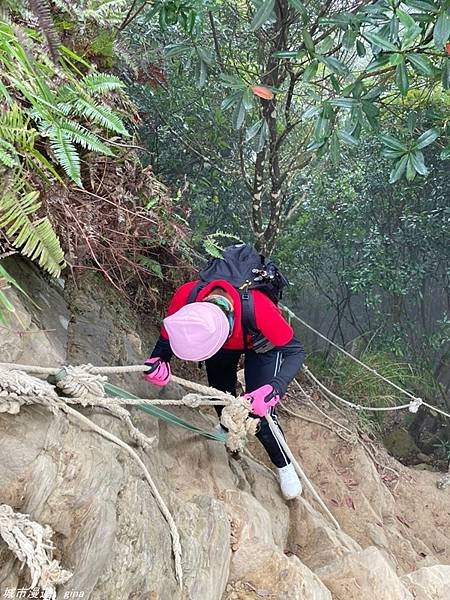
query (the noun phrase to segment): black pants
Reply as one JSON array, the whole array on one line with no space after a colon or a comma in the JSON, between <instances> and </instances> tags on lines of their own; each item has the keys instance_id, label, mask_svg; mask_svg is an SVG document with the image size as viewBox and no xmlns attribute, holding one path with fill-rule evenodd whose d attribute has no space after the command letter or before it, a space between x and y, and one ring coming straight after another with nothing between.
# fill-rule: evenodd
<instances>
[{"instance_id":1,"label":"black pants","mask_svg":"<svg viewBox=\"0 0 450 600\"><path fill-rule=\"evenodd\" d=\"M282 356L280 352L275 349L265 353L257 353L251 350L244 351L245 363L244 369L246 389L248 393L268 383L279 371L281 364ZM236 396L237 376L237 368L242 351L222 349L211 358L206 361L206 367L209 384L222 391L228 392ZM291 462L283 451L270 429L266 419L261 418L256 435L265 448L273 464L278 467L283 467ZM275 407L269 409L269 413L283 434L278 422ZM215 407L220 417L222 407Z\"/></svg>"}]
</instances>

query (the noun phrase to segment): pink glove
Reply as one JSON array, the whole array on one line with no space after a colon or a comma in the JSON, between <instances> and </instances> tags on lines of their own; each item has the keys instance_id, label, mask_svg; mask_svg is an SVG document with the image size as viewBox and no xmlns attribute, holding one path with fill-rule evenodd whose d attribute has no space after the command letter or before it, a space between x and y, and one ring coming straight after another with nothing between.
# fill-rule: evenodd
<instances>
[{"instance_id":1,"label":"pink glove","mask_svg":"<svg viewBox=\"0 0 450 600\"><path fill-rule=\"evenodd\" d=\"M251 409L254 414L263 417L266 415L269 409L274 406L280 401L280 397L275 390L272 385L267 384L250 393L245 394L244 397L251 401Z\"/></svg>"},{"instance_id":2,"label":"pink glove","mask_svg":"<svg viewBox=\"0 0 450 600\"><path fill-rule=\"evenodd\" d=\"M149 358L143 363L150 368L144 372L144 379L152 384L163 387L169 382L171 374L170 364L157 357L152 357L154 358Z\"/></svg>"}]
</instances>

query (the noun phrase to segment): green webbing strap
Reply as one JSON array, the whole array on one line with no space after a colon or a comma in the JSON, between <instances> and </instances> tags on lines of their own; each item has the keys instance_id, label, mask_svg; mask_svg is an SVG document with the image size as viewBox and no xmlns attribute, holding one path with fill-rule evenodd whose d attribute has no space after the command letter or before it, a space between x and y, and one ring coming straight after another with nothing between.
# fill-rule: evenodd
<instances>
[{"instance_id":1,"label":"green webbing strap","mask_svg":"<svg viewBox=\"0 0 450 600\"><path fill-rule=\"evenodd\" d=\"M172 413L156 406L150 405L136 405L137 408L149 414L165 421L173 425L183 428L207 438L225 443L227 436L226 432L216 431L212 431L210 432L199 428L178 417ZM126 399L139 399L138 397L121 388L108 383L104 384L105 391L111 396Z\"/></svg>"}]
</instances>

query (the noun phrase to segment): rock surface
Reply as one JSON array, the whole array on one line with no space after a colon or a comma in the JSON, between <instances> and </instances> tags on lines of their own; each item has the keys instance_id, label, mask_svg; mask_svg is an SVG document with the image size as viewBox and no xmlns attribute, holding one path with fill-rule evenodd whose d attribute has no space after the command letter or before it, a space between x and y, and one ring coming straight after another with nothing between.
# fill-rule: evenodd
<instances>
[{"instance_id":1,"label":"rock surface","mask_svg":"<svg viewBox=\"0 0 450 600\"><path fill-rule=\"evenodd\" d=\"M55 556L74 576L58 590L58 598L82 597L91 600L260 600L448 600L450 596L450 518L448 510L448 490L437 490L435 473L411 470L393 460L369 442L350 444L320 425L282 416L289 444L343 529L336 531L308 494L296 501L284 503L260 446L252 440L250 450L265 466L250 457L231 458L223 446L157 420L137 410L132 410L133 423L154 440L151 449L136 449L173 514L180 534L183 554L184 586L181 591L175 579L170 532L138 464L122 449L64 414L53 415L40 406L24 407L18 415L0 414L0 503L6 503L43 524L48 523L54 530ZM62 284L45 281L33 267L23 262L8 267L40 307L11 291L18 318L0 331L1 360L53 366L66 363L125 364L140 363L157 335L156 328L140 321L103 283L88 275L80 289L64 290ZM0 541L0 598L8 591L29 585L27 569L22 570L4 543ZM128 443L133 443L123 422L102 409L80 408L82 414ZM216 421L214 410L178 408L173 411L202 428L213 428ZM137 394L149 397L157 393L139 377L129 375L113 381ZM302 399L294 399L296 410L310 410ZM180 390L173 385L163 393L176 398Z\"/></svg>"}]
</instances>

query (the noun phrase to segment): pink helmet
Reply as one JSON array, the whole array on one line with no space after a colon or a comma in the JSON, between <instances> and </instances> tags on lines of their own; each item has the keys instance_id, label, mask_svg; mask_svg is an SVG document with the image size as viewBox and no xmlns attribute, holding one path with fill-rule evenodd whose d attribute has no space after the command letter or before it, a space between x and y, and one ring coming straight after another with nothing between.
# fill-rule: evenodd
<instances>
[{"instance_id":1,"label":"pink helmet","mask_svg":"<svg viewBox=\"0 0 450 600\"><path fill-rule=\"evenodd\" d=\"M227 318L223 311L215 304L208 302L195 302L184 306L172 315L164 319L164 326L168 334L171 347L177 357L184 360L197 361L205 360L213 356L223 345L229 336L230 326Z\"/></svg>"}]
</instances>

